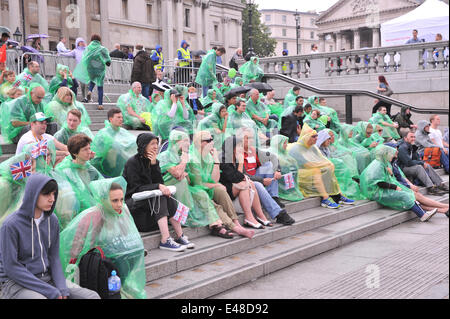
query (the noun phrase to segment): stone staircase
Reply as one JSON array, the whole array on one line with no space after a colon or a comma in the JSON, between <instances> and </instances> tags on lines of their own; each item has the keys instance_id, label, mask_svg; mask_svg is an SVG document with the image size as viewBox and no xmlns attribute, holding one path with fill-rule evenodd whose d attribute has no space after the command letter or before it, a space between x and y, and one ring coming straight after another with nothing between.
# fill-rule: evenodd
<instances>
[{"instance_id":1,"label":"stone staircase","mask_svg":"<svg viewBox=\"0 0 450 319\"><path fill-rule=\"evenodd\" d=\"M296 220L295 224L289 227L278 225L258 231L252 240L240 237L229 240L211 236L206 228L196 229L185 228L185 233L196 245L195 249L179 253L163 251L157 248L160 238L157 232L142 234L144 245L149 252L146 258L147 294L149 299L202 299L209 298L233 288L325 252L358 240L362 238L416 218L412 212L405 211L400 212L385 208L375 202L367 201L360 201L354 206L348 206L335 210L321 208L318 197L294 203L286 203L287 212ZM442 169L439 173L448 186L449 179ZM449 195L434 199L448 203ZM244 216L240 216L241 222Z\"/></svg>"}]
</instances>

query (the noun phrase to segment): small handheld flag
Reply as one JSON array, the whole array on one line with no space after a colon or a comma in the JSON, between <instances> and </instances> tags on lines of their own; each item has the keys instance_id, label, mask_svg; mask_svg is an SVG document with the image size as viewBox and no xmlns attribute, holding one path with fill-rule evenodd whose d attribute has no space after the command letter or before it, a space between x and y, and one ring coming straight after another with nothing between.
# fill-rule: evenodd
<instances>
[{"instance_id":1,"label":"small handheld flag","mask_svg":"<svg viewBox=\"0 0 450 319\"><path fill-rule=\"evenodd\" d=\"M47 156L48 152L48 141L44 139L34 145L31 152L31 157L34 159L36 159L41 156Z\"/></svg>"},{"instance_id":2,"label":"small handheld flag","mask_svg":"<svg viewBox=\"0 0 450 319\"><path fill-rule=\"evenodd\" d=\"M25 161L13 164L10 167L11 172L12 176L15 181L21 180L31 176L32 172L32 165L31 160L27 160Z\"/></svg>"},{"instance_id":3,"label":"small handheld flag","mask_svg":"<svg viewBox=\"0 0 450 319\"><path fill-rule=\"evenodd\" d=\"M294 177L292 172L285 175L284 174L285 190L289 190L295 187L294 181Z\"/></svg>"},{"instance_id":4,"label":"small handheld flag","mask_svg":"<svg viewBox=\"0 0 450 319\"><path fill-rule=\"evenodd\" d=\"M187 219L190 211L188 207L181 203L179 203L177 210L173 218L177 221L181 223L182 225L186 224Z\"/></svg>"}]
</instances>

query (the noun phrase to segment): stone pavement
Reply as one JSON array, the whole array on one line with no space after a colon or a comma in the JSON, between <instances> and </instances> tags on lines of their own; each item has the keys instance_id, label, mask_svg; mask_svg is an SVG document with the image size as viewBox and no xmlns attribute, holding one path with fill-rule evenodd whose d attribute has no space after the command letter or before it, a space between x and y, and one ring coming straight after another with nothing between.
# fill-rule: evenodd
<instances>
[{"instance_id":1,"label":"stone pavement","mask_svg":"<svg viewBox=\"0 0 450 319\"><path fill-rule=\"evenodd\" d=\"M212 297L212 299L366 299L372 298L379 299L403 299L407 298L418 299L449 299L449 220L445 215L437 214L429 223L421 223L416 219L357 241L345 246L309 259L284 269L265 277Z\"/></svg>"}]
</instances>

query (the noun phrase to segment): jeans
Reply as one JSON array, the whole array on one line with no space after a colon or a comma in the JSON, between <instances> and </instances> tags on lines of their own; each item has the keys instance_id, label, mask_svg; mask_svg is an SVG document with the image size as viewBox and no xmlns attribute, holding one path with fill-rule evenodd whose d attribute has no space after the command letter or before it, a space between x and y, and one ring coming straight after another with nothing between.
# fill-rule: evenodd
<instances>
[{"instance_id":1,"label":"jeans","mask_svg":"<svg viewBox=\"0 0 450 319\"><path fill-rule=\"evenodd\" d=\"M273 178L274 176L273 170L273 166L271 162L267 162L267 163L257 169L256 173L256 177L257 176L264 178ZM278 191L279 189L279 184L277 180L273 180L273 182L268 186L266 186L266 189L271 196L272 197L279 197Z\"/></svg>"},{"instance_id":2,"label":"jeans","mask_svg":"<svg viewBox=\"0 0 450 319\"><path fill-rule=\"evenodd\" d=\"M142 94L145 98L149 99L150 95L150 89L151 85L149 84L142 84Z\"/></svg>"},{"instance_id":3,"label":"jeans","mask_svg":"<svg viewBox=\"0 0 450 319\"><path fill-rule=\"evenodd\" d=\"M277 204L269 193L264 186L264 185L258 182L254 182L254 184L260 199L260 201L264 209L268 212L269 216L273 219L277 217L281 211L282 210L278 204Z\"/></svg>"},{"instance_id":4,"label":"jeans","mask_svg":"<svg viewBox=\"0 0 450 319\"><path fill-rule=\"evenodd\" d=\"M103 86L101 87L99 86L97 87L98 91L98 103L99 105L103 105L103 96L104 92L103 90ZM89 92L92 92L95 86L95 84L94 82L90 82L89 87Z\"/></svg>"},{"instance_id":5,"label":"jeans","mask_svg":"<svg viewBox=\"0 0 450 319\"><path fill-rule=\"evenodd\" d=\"M205 86L201 89L203 89L203 97L206 97L208 93L208 90L212 88L209 86Z\"/></svg>"}]
</instances>

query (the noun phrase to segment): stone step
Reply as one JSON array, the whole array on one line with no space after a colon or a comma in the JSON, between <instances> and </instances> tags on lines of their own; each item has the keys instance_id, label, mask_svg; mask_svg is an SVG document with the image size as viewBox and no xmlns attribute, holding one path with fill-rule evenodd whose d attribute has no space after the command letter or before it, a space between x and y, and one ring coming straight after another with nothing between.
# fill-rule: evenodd
<instances>
[{"instance_id":1,"label":"stone step","mask_svg":"<svg viewBox=\"0 0 450 319\"><path fill-rule=\"evenodd\" d=\"M399 212L388 209L381 208L318 228L297 234L291 234L282 238L274 238L261 246L238 252L234 252L222 258L199 265L190 268L152 281L147 284L146 290L148 299L205 299L292 265L317 255L334 249L370 235L410 220L416 218L412 212ZM206 248L215 243L205 240L198 240L198 249ZM441 199L448 202L448 194ZM434 218L448 218L442 215ZM183 257L180 257L178 263L182 262Z\"/></svg>"}]
</instances>

